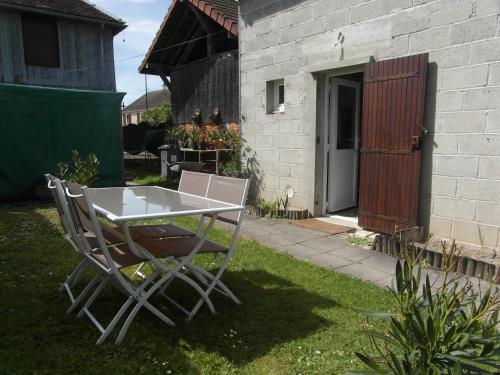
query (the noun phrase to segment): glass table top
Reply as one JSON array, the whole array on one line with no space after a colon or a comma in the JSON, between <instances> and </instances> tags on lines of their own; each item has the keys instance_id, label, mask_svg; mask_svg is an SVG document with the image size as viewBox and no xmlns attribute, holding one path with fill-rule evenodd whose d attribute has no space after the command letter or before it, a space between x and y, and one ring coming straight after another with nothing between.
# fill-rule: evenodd
<instances>
[{"instance_id":1,"label":"glass table top","mask_svg":"<svg viewBox=\"0 0 500 375\"><path fill-rule=\"evenodd\" d=\"M139 187L88 188L89 192L96 211L112 221L118 221L137 220L164 217L169 217L210 213L237 211L242 210L243 207L224 202L219 201L197 196L159 187L151 186L146 187L142 186Z\"/></svg>"}]
</instances>

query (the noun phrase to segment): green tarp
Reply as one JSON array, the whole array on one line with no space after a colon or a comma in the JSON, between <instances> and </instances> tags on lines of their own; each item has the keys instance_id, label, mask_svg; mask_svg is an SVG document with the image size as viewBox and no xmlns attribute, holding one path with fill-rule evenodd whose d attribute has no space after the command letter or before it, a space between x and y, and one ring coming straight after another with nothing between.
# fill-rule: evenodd
<instances>
[{"instance_id":1,"label":"green tarp","mask_svg":"<svg viewBox=\"0 0 500 375\"><path fill-rule=\"evenodd\" d=\"M71 150L78 150L81 156L85 156L89 153L95 153L100 161L100 170L96 186L114 186L123 184L123 154L121 136L120 107L124 93L59 89L20 85L0 84L0 200L6 200L24 194L43 182L43 175L48 172L56 174L58 161L71 161Z\"/></svg>"}]
</instances>

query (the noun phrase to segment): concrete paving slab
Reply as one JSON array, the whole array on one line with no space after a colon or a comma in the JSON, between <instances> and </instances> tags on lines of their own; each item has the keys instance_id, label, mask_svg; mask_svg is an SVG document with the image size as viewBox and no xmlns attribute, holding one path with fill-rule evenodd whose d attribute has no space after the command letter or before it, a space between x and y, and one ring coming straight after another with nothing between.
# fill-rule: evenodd
<instances>
[{"instance_id":1,"label":"concrete paving slab","mask_svg":"<svg viewBox=\"0 0 500 375\"><path fill-rule=\"evenodd\" d=\"M262 243L263 245L275 248L278 250L283 251L285 247L296 244L294 242L286 239L279 235L269 235L264 237L263 237L259 240L260 239L255 239L258 241Z\"/></svg>"},{"instance_id":2,"label":"concrete paving slab","mask_svg":"<svg viewBox=\"0 0 500 375\"><path fill-rule=\"evenodd\" d=\"M337 272L348 274L374 283L379 286L384 287L386 283L386 279L393 275L386 272L379 271L364 264L354 263L349 265L342 267L336 269Z\"/></svg>"},{"instance_id":3,"label":"concrete paving slab","mask_svg":"<svg viewBox=\"0 0 500 375\"><path fill-rule=\"evenodd\" d=\"M351 260L355 262L359 262L370 257L374 256L371 250L367 250L362 248L346 244L344 241L344 246L333 250L328 252L333 255L342 257L346 259Z\"/></svg>"},{"instance_id":4,"label":"concrete paving slab","mask_svg":"<svg viewBox=\"0 0 500 375\"><path fill-rule=\"evenodd\" d=\"M292 244L294 245L287 246L282 249L283 250L289 254L300 259L304 259L308 260L309 259L313 256L320 253L324 252L323 250L319 249L315 249L299 244Z\"/></svg>"},{"instance_id":5,"label":"concrete paving slab","mask_svg":"<svg viewBox=\"0 0 500 375\"><path fill-rule=\"evenodd\" d=\"M302 245L313 248L318 249L324 250L326 252L332 251L346 246L347 243L342 239L336 236L330 236L332 235L324 237L319 237L308 240L301 242Z\"/></svg>"},{"instance_id":6,"label":"concrete paving slab","mask_svg":"<svg viewBox=\"0 0 500 375\"><path fill-rule=\"evenodd\" d=\"M318 254L315 254L308 259L313 263L319 266L332 269L335 269L349 265L354 263L353 261L349 260L333 255L329 253L322 253Z\"/></svg>"},{"instance_id":7,"label":"concrete paving slab","mask_svg":"<svg viewBox=\"0 0 500 375\"><path fill-rule=\"evenodd\" d=\"M259 242L263 245L273 248L281 252L285 252L299 259L307 260L317 265L373 282L380 287L393 286L396 259L389 256L372 250L350 245L347 241L348 236L344 234L332 235L292 225L285 221L263 218L257 218L246 215L241 231L242 235ZM427 273L435 286L439 286L443 276L443 271L426 268L423 273L423 281ZM472 278L475 289L484 291L487 287L487 283ZM463 278L460 283L464 283L467 279Z\"/></svg>"}]
</instances>

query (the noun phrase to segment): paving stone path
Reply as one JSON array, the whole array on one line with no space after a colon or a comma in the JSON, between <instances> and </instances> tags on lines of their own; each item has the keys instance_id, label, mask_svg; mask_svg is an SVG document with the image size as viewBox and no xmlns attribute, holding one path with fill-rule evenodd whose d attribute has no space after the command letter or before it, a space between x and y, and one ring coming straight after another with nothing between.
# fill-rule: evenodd
<instances>
[{"instance_id":1,"label":"paving stone path","mask_svg":"<svg viewBox=\"0 0 500 375\"><path fill-rule=\"evenodd\" d=\"M241 234L264 245L288 254L296 258L308 261L322 267L333 269L338 272L350 275L373 283L381 287L392 286L395 269L396 259L382 253L352 245L348 242L346 234L332 235L292 225L285 221L262 218L246 215L241 228ZM425 269L424 273L429 274L431 284L439 285L439 280L443 275L443 271L432 269ZM488 284L477 279L472 279L474 285L478 285L482 290ZM465 282L465 278L461 281Z\"/></svg>"}]
</instances>

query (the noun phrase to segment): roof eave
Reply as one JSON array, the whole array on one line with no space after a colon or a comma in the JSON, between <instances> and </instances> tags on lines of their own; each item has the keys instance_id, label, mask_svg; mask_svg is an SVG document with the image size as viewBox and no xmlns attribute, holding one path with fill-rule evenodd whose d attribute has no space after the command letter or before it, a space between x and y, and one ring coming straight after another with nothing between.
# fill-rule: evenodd
<instances>
[{"instance_id":1,"label":"roof eave","mask_svg":"<svg viewBox=\"0 0 500 375\"><path fill-rule=\"evenodd\" d=\"M113 35L117 34L124 30L128 25L122 21L118 21L114 22L112 21L89 17L75 15L38 8L0 2L0 8L14 9L17 10L46 15L55 17L71 19L85 22L89 23L102 24L108 26L113 29Z\"/></svg>"},{"instance_id":2,"label":"roof eave","mask_svg":"<svg viewBox=\"0 0 500 375\"><path fill-rule=\"evenodd\" d=\"M201 0L186 0L202 12L220 25L236 38L238 37L238 22L223 16L218 10ZM150 74L159 75L156 71L152 70L147 67L150 56L161 34L174 8L178 2L182 2L184 0L173 0L171 5L148 51L138 69L139 73L144 74ZM164 71L168 75L171 71Z\"/></svg>"}]
</instances>

